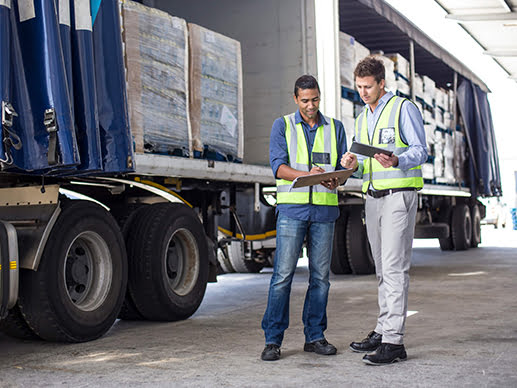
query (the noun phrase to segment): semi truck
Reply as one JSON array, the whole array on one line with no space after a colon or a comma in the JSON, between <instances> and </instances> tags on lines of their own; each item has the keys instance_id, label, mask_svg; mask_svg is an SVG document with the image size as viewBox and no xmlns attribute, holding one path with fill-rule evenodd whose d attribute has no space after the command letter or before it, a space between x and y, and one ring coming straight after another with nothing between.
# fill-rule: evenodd
<instances>
[{"instance_id":1,"label":"semi truck","mask_svg":"<svg viewBox=\"0 0 517 388\"><path fill-rule=\"evenodd\" d=\"M486 96L489 88L466 67L381 0L224 0L216 1L143 0L139 3L239 41L242 52L242 133L237 135L242 143L242 159L195 153L192 147L181 153L139 147L137 136L148 121L131 121L127 97L131 92L131 66L128 60L127 27L122 16L125 0L80 1L15 0L0 2L2 129L0 187L0 330L15 337L71 342L91 341L105 334L117 319L174 321L188 318L199 308L208 282L216 280L219 271L257 272L273 262L275 229L275 180L268 163L269 130L274 119L294 110L292 87L299 74L315 74L322 90L321 111L340 120L343 98L357 107L361 104L354 89L342 85L340 70L340 33L349 34L373 51L402 54L412 66L406 81L414 87L416 74L425 74L443 88L452 89L457 100L452 127L441 132L464 134L466 150L464 182L442 183L430 179L420 191L416 237L439 238L442 250L475 248L480 242L480 221L485 211L478 197L500 195L496 148ZM364 200L359 181L351 179L339 189L340 218L336 222L332 270L335 274L368 274L374 271L364 223ZM188 87L180 96L193 102L202 91ZM195 113L185 105L185 122ZM421 106L429 112L437 108L423 101ZM479 152L489 141L489 153ZM411 87L408 97L418 98Z\"/></svg>"}]
</instances>

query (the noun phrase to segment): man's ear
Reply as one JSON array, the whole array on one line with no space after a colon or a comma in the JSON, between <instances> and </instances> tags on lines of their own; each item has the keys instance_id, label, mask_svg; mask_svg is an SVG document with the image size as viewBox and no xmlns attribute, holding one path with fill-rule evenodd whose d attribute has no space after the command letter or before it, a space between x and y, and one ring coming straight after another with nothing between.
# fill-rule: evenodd
<instances>
[{"instance_id":1,"label":"man's ear","mask_svg":"<svg viewBox=\"0 0 517 388\"><path fill-rule=\"evenodd\" d=\"M382 79L379 84L380 84L381 89L384 90L385 88L385 79Z\"/></svg>"}]
</instances>

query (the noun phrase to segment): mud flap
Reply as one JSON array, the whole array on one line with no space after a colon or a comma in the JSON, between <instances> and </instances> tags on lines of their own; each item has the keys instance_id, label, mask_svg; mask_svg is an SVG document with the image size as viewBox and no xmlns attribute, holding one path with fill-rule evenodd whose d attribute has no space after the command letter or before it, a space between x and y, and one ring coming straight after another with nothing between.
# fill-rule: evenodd
<instances>
[{"instance_id":1,"label":"mud flap","mask_svg":"<svg viewBox=\"0 0 517 388\"><path fill-rule=\"evenodd\" d=\"M15 228L9 223L0 220L0 319L4 318L7 314L8 310L14 306L17 300L19 279L18 268L18 255L17 234Z\"/></svg>"}]
</instances>

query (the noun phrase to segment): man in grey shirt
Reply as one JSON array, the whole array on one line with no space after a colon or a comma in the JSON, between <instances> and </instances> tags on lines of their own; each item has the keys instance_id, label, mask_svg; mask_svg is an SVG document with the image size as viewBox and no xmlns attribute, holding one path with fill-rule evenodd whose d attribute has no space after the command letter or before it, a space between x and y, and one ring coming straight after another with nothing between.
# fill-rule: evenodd
<instances>
[{"instance_id":1,"label":"man in grey shirt","mask_svg":"<svg viewBox=\"0 0 517 388\"><path fill-rule=\"evenodd\" d=\"M385 71L383 63L374 57L367 57L358 64L354 72L357 88L362 99L366 105L363 111L356 119L354 140L392 151L391 156L381 153L375 154L372 159L347 152L342 156L341 165L346 168L356 169L355 175L363 178L362 190L366 195L365 212L367 232L375 263L378 286L379 313L376 326L363 341L350 343L351 350L358 352L373 352L362 357L365 363L373 365L381 365L408 359L403 343L409 282L409 272L417 206L417 191L423 187L421 165L427 158L425 135L422 117L417 107L410 101L385 91Z\"/></svg>"}]
</instances>

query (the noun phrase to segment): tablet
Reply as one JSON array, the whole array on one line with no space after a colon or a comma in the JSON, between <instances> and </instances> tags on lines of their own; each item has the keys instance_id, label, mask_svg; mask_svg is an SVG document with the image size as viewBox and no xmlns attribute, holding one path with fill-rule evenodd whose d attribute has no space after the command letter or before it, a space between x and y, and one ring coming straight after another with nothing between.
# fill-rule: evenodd
<instances>
[{"instance_id":1,"label":"tablet","mask_svg":"<svg viewBox=\"0 0 517 388\"><path fill-rule=\"evenodd\" d=\"M349 151L354 153L359 154L370 157L374 157L375 154L379 153L384 154L388 156L392 156L393 152L385 149L383 148L376 147L366 144L355 142L353 142L351 146Z\"/></svg>"}]
</instances>

